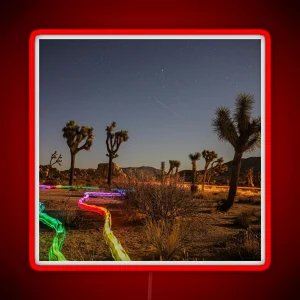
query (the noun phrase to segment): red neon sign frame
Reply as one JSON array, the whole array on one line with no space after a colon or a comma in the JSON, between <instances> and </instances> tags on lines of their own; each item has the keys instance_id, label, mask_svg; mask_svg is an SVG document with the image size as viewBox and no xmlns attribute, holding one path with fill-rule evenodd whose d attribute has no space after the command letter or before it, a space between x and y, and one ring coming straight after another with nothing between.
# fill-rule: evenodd
<instances>
[{"instance_id":1,"label":"red neon sign frame","mask_svg":"<svg viewBox=\"0 0 300 300\"><path fill-rule=\"evenodd\" d=\"M137 29L54 29L42 29L31 32L29 43L29 259L31 267L35 270L42 271L262 271L269 268L271 261L271 148L271 89L271 40L268 32L260 29L207 29L203 30L199 29L155 29L151 30ZM157 265L112 265L82 265L39 265L35 263L35 202L38 201L35 197L35 93L35 38L39 35L141 35L139 34L148 35L251 35L260 35L264 37L265 41L265 262L261 265Z\"/></svg>"}]
</instances>

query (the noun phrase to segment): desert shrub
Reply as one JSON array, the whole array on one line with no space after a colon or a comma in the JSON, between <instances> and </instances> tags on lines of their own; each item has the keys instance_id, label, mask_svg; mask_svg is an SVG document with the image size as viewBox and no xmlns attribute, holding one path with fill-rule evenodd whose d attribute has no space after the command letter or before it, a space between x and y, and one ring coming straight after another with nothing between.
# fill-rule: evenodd
<instances>
[{"instance_id":1,"label":"desert shrub","mask_svg":"<svg viewBox=\"0 0 300 300\"><path fill-rule=\"evenodd\" d=\"M155 178L154 174L149 171L145 170L137 170L136 175L136 176L138 180L138 181L145 182L152 182L156 181L156 176Z\"/></svg>"},{"instance_id":2,"label":"desert shrub","mask_svg":"<svg viewBox=\"0 0 300 300\"><path fill-rule=\"evenodd\" d=\"M171 185L152 184L142 183L131 186L132 192L127 192L124 196L124 208L125 214L130 215L139 216L144 226L145 237L144 237L146 244L151 245L155 250L156 258L163 260L171 260L174 256L177 253L190 242L196 227L190 223L193 215L196 211L196 201L194 201L190 192L184 188Z\"/></svg>"},{"instance_id":3,"label":"desert shrub","mask_svg":"<svg viewBox=\"0 0 300 300\"><path fill-rule=\"evenodd\" d=\"M171 260L174 255L176 254L186 246L190 244L192 240L194 231L190 227L189 223L180 218L176 218L175 222L167 222L164 220L160 220L156 222L147 221L145 225L145 236L146 242L152 246L156 249L156 256L160 258L160 260Z\"/></svg>"},{"instance_id":4,"label":"desert shrub","mask_svg":"<svg viewBox=\"0 0 300 300\"><path fill-rule=\"evenodd\" d=\"M223 191L221 192L216 193L215 191L213 198L215 201L224 201L222 200L227 199L228 193Z\"/></svg>"},{"instance_id":5,"label":"desert shrub","mask_svg":"<svg viewBox=\"0 0 300 300\"><path fill-rule=\"evenodd\" d=\"M48 185L54 185L52 186L60 184L60 181L58 180L52 179L48 179L50 180L46 180L43 184Z\"/></svg>"},{"instance_id":6,"label":"desert shrub","mask_svg":"<svg viewBox=\"0 0 300 300\"><path fill-rule=\"evenodd\" d=\"M247 229L250 225L255 217L255 212L252 210L246 210L240 214L235 218L234 223L235 226L238 226L244 229Z\"/></svg>"},{"instance_id":7,"label":"desert shrub","mask_svg":"<svg viewBox=\"0 0 300 300\"><path fill-rule=\"evenodd\" d=\"M237 197L237 201L238 203L249 204L256 205L260 205L261 201L261 196L259 195L249 195L251 196L245 195L240 195Z\"/></svg>"},{"instance_id":8,"label":"desert shrub","mask_svg":"<svg viewBox=\"0 0 300 300\"><path fill-rule=\"evenodd\" d=\"M133 192L129 192L124 195L125 204L125 210L138 212L145 215L146 219L154 223L163 220L167 222L173 222L177 216L182 216L187 217L193 213L195 209L195 201L193 201L192 196L186 189L180 187L165 185L141 184L136 184Z\"/></svg>"},{"instance_id":9,"label":"desert shrub","mask_svg":"<svg viewBox=\"0 0 300 300\"><path fill-rule=\"evenodd\" d=\"M213 199L213 194L211 192L205 191L198 191L194 196L195 199L211 200Z\"/></svg>"},{"instance_id":10,"label":"desert shrub","mask_svg":"<svg viewBox=\"0 0 300 300\"><path fill-rule=\"evenodd\" d=\"M63 201L60 206L60 209L55 217L61 221L66 228L71 228L73 229L80 228L82 224L83 220L81 213L81 211L76 207L74 210L74 204L72 205L68 199L67 201Z\"/></svg>"},{"instance_id":11,"label":"desert shrub","mask_svg":"<svg viewBox=\"0 0 300 300\"><path fill-rule=\"evenodd\" d=\"M226 247L222 254L223 259L228 260L246 260L253 261L261 259L261 236L260 231L244 230L239 232L239 234L226 242Z\"/></svg>"},{"instance_id":12,"label":"desert shrub","mask_svg":"<svg viewBox=\"0 0 300 300\"><path fill-rule=\"evenodd\" d=\"M85 186L97 186L98 182L94 179L90 177L87 177L85 181Z\"/></svg>"}]
</instances>

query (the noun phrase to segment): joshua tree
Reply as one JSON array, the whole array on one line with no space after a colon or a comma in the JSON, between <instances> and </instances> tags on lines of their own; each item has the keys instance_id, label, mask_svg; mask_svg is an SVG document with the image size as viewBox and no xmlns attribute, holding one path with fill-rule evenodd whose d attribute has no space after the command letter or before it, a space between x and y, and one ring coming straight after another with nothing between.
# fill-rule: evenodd
<instances>
[{"instance_id":1,"label":"joshua tree","mask_svg":"<svg viewBox=\"0 0 300 300\"><path fill-rule=\"evenodd\" d=\"M259 184L260 187L261 185L261 174L262 173L258 172L257 177Z\"/></svg>"},{"instance_id":2,"label":"joshua tree","mask_svg":"<svg viewBox=\"0 0 300 300\"><path fill-rule=\"evenodd\" d=\"M76 124L75 120L70 120L62 130L63 134L63 137L67 140L67 144L70 150L71 158L70 176L69 181L69 185L72 186L74 174L75 158L77 153L82 150L90 150L91 147L94 139L93 127L82 126L80 129L80 126ZM84 140L84 143L81 147L79 143L83 142Z\"/></svg>"},{"instance_id":3,"label":"joshua tree","mask_svg":"<svg viewBox=\"0 0 300 300\"><path fill-rule=\"evenodd\" d=\"M169 164L170 164L169 170L166 176L170 177L169 178L169 183L171 186L171 176L172 178L174 167L175 169L176 161L174 160L169 160Z\"/></svg>"},{"instance_id":4,"label":"joshua tree","mask_svg":"<svg viewBox=\"0 0 300 300\"><path fill-rule=\"evenodd\" d=\"M52 154L51 155L51 160L50 158L49 169L47 179L51 178L50 177L51 170L53 165L58 164L59 164L60 167L61 165L62 160L62 156L61 153L58 157L58 152L56 151Z\"/></svg>"},{"instance_id":5,"label":"joshua tree","mask_svg":"<svg viewBox=\"0 0 300 300\"><path fill-rule=\"evenodd\" d=\"M163 185L165 182L164 183L165 179L165 162L161 162L161 180Z\"/></svg>"},{"instance_id":6,"label":"joshua tree","mask_svg":"<svg viewBox=\"0 0 300 300\"><path fill-rule=\"evenodd\" d=\"M207 171L209 166L213 161L215 159L218 157L217 153L213 152L215 151L203 150L202 152L202 156L205 160L205 166L203 175L202 186L202 191L204 191L204 187L206 179Z\"/></svg>"},{"instance_id":7,"label":"joshua tree","mask_svg":"<svg viewBox=\"0 0 300 300\"><path fill-rule=\"evenodd\" d=\"M107 182L109 186L111 185L112 169L112 165L113 159L118 157L119 156L117 153L119 149L121 144L129 139L127 130L123 130L113 133L113 129L114 130L116 126L116 122L112 122L112 124L111 125L106 127L107 134L106 141L106 145L108 153L105 155L109 157L108 182L107 180Z\"/></svg>"},{"instance_id":8,"label":"joshua tree","mask_svg":"<svg viewBox=\"0 0 300 300\"><path fill-rule=\"evenodd\" d=\"M253 168L248 169L245 173L245 175L247 182L248 186L254 187L252 186L254 186L253 181Z\"/></svg>"},{"instance_id":9,"label":"joshua tree","mask_svg":"<svg viewBox=\"0 0 300 300\"><path fill-rule=\"evenodd\" d=\"M200 159L201 155L199 152L195 152L194 154L189 154L189 157L192 162L192 168L193 172L192 179L192 183L191 190L193 193L196 192L197 188L197 186L195 186L196 174L196 162Z\"/></svg>"},{"instance_id":10,"label":"joshua tree","mask_svg":"<svg viewBox=\"0 0 300 300\"><path fill-rule=\"evenodd\" d=\"M178 176L178 170L181 164L182 163L178 160L174 161L174 167L176 168L175 173L175 184L177 184Z\"/></svg>"},{"instance_id":11,"label":"joshua tree","mask_svg":"<svg viewBox=\"0 0 300 300\"><path fill-rule=\"evenodd\" d=\"M218 135L219 139L229 142L233 147L235 152L232 164L232 170L230 182L230 186L227 201L223 201L222 205L218 208L222 211L228 211L233 205L237 189L238 180L241 166L241 160L244 152L251 151L259 147L261 134L261 117L251 118L251 114L254 102L252 95L246 94L239 94L236 99L235 104L236 107L232 118L230 110L226 107L219 107L216 111L216 117L213 121L212 124L214 131Z\"/></svg>"},{"instance_id":12,"label":"joshua tree","mask_svg":"<svg viewBox=\"0 0 300 300\"><path fill-rule=\"evenodd\" d=\"M218 175L218 173L212 168L211 168L207 170L207 176L206 174L207 178L207 183L209 186L212 177Z\"/></svg>"},{"instance_id":13,"label":"joshua tree","mask_svg":"<svg viewBox=\"0 0 300 300\"><path fill-rule=\"evenodd\" d=\"M219 174L224 172L228 170L228 166L224 164L224 160L223 157L221 157L213 162L212 161L211 167L208 169L207 174L207 181L209 185L212 176L218 176Z\"/></svg>"}]
</instances>

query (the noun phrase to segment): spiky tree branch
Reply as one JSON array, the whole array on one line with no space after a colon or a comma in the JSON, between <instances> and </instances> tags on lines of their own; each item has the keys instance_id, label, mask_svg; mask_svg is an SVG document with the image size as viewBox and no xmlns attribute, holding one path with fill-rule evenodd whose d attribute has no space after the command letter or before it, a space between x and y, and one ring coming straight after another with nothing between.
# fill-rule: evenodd
<instances>
[{"instance_id":1,"label":"spiky tree branch","mask_svg":"<svg viewBox=\"0 0 300 300\"><path fill-rule=\"evenodd\" d=\"M220 173L223 173L228 170L228 166L224 164L224 160L223 157L221 157L211 163L211 167L207 170L207 181L209 185L212 176L219 176Z\"/></svg>"},{"instance_id":2,"label":"spiky tree branch","mask_svg":"<svg viewBox=\"0 0 300 300\"><path fill-rule=\"evenodd\" d=\"M57 164L61 167L62 157L61 153L58 157L58 153L56 150L55 152L51 154L50 162L49 163L49 167L47 179L51 178L50 177L51 172L52 168L53 165Z\"/></svg>"}]
</instances>

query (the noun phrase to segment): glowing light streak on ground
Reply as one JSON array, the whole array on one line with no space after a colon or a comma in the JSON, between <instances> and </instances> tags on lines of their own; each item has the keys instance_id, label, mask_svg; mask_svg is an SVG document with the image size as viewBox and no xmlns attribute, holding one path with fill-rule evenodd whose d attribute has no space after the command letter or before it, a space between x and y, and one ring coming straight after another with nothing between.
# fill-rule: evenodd
<instances>
[{"instance_id":1,"label":"glowing light streak on ground","mask_svg":"<svg viewBox=\"0 0 300 300\"><path fill-rule=\"evenodd\" d=\"M115 261L131 261L128 255L124 249L121 244L114 235L111 229L112 221L110 212L106 208L88 204L86 203L90 197L116 197L124 195L128 191L133 191L131 190L112 189L118 192L85 192L82 198L79 199L78 204L79 207L85 210L95 212L100 214L105 219L103 233L104 238L110 249L112 256ZM44 206L40 201L40 221L51 227L56 230L56 235L50 248L49 255L49 260L66 260L63 255L60 251L62 246L63 241L66 235L65 230L61 222L53 218L42 212L44 210ZM63 188L74 188L95 189L99 189L92 187L85 187L63 186L59 185L55 186L44 185L40 185L40 188L44 189ZM63 233L63 239L58 240L58 233Z\"/></svg>"},{"instance_id":2,"label":"glowing light streak on ground","mask_svg":"<svg viewBox=\"0 0 300 300\"><path fill-rule=\"evenodd\" d=\"M67 186L57 185L53 186L49 185L39 185L40 188L45 189L72 189L72 188L76 189L80 189L97 190L101 190L97 187L81 186Z\"/></svg>"},{"instance_id":3,"label":"glowing light streak on ground","mask_svg":"<svg viewBox=\"0 0 300 300\"><path fill-rule=\"evenodd\" d=\"M105 220L103 232L103 236L109 247L112 255L115 261L130 261L129 257L124 249L121 244L114 235L112 230L111 229L111 216L110 212L106 209L105 208L94 205L90 205L85 203L84 202L88 201L90 196L94 196L95 197L99 196L103 196L103 192L86 192L83 197L79 200L78 205L83 209L101 214ZM113 194L115 193L110 193Z\"/></svg>"},{"instance_id":4,"label":"glowing light streak on ground","mask_svg":"<svg viewBox=\"0 0 300 300\"><path fill-rule=\"evenodd\" d=\"M49 260L52 261L66 261L66 259L62 253L61 251L62 247L64 241L66 236L66 232L64 227L62 223L58 220L50 216L43 212L45 208L44 204L41 202L39 202L39 220L45 224L46 225L54 229L56 233L49 250Z\"/></svg>"}]
</instances>

